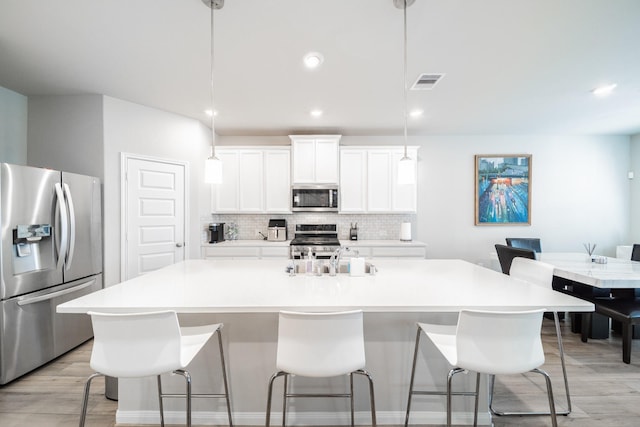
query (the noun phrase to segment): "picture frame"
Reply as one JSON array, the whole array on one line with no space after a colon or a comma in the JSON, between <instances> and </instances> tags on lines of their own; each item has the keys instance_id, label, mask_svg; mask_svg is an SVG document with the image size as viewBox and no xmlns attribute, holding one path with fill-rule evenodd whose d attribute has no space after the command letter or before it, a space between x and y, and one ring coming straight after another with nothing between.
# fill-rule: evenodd
<instances>
[{"instance_id":1,"label":"picture frame","mask_svg":"<svg viewBox=\"0 0 640 427\"><path fill-rule=\"evenodd\" d=\"M475 155L475 225L531 225L531 186L532 156L528 154L488 154L486 155Z\"/></svg>"}]
</instances>

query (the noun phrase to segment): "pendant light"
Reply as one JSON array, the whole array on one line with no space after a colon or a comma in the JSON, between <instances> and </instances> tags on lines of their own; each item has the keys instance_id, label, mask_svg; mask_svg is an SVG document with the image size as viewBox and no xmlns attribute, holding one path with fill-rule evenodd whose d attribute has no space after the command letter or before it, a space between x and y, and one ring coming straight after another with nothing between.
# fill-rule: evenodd
<instances>
[{"instance_id":1,"label":"pendant light","mask_svg":"<svg viewBox=\"0 0 640 427\"><path fill-rule=\"evenodd\" d=\"M224 5L224 0L202 0L204 4L211 9L211 32L210 36L211 40L210 52L211 60L211 74L210 72L211 82L210 90L211 98L211 154L205 163L205 170L204 177L205 183L218 184L222 183L222 162L215 156L215 134L214 119L215 115L214 106L214 9L221 9Z\"/></svg>"},{"instance_id":2,"label":"pendant light","mask_svg":"<svg viewBox=\"0 0 640 427\"><path fill-rule=\"evenodd\" d=\"M413 4L415 0L393 0L395 7L403 9L403 27L404 31L403 46L403 73L404 116L404 155L400 160L398 166L398 171L397 182L402 185L415 184L416 180L416 170L414 160L409 157L407 153L407 74L407 7Z\"/></svg>"}]
</instances>

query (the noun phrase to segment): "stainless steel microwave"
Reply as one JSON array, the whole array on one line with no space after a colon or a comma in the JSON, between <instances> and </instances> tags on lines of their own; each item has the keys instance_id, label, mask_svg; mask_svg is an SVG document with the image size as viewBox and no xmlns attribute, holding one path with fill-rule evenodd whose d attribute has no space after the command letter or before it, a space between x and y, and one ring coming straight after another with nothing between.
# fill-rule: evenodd
<instances>
[{"instance_id":1,"label":"stainless steel microwave","mask_svg":"<svg viewBox=\"0 0 640 427\"><path fill-rule=\"evenodd\" d=\"M291 200L292 202L291 207L292 211L338 212L338 185L296 185L292 187Z\"/></svg>"}]
</instances>

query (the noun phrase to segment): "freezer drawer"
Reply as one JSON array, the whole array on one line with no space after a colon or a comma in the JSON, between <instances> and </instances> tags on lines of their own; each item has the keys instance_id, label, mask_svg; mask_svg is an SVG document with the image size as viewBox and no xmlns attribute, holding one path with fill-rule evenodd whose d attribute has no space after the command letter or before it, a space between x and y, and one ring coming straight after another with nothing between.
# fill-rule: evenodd
<instances>
[{"instance_id":1,"label":"freezer drawer","mask_svg":"<svg viewBox=\"0 0 640 427\"><path fill-rule=\"evenodd\" d=\"M102 285L102 275L96 275L91 277L22 296L2 301L0 316L0 384L4 384L46 363L91 338L93 334L89 317L84 314L56 314L57 305L101 289Z\"/></svg>"}]
</instances>

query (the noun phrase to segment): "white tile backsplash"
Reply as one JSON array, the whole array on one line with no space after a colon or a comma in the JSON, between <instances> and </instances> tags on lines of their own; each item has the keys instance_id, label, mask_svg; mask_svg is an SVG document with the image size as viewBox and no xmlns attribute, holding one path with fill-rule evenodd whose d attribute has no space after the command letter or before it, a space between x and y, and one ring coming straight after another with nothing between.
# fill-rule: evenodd
<instances>
[{"instance_id":1,"label":"white tile backsplash","mask_svg":"<svg viewBox=\"0 0 640 427\"><path fill-rule=\"evenodd\" d=\"M314 213L298 213L287 215L250 214L215 214L201 218L202 244L209 240L208 229L209 223L237 223L238 239L242 240L261 239L258 231L266 235L269 219L285 219L287 223L287 231L289 240L294 237L295 224L336 223L338 227L338 237L342 240L348 240L351 223L358 223L358 239L363 240L377 239L388 240L399 240L401 223L410 222L415 234L417 214L360 214Z\"/></svg>"}]
</instances>

